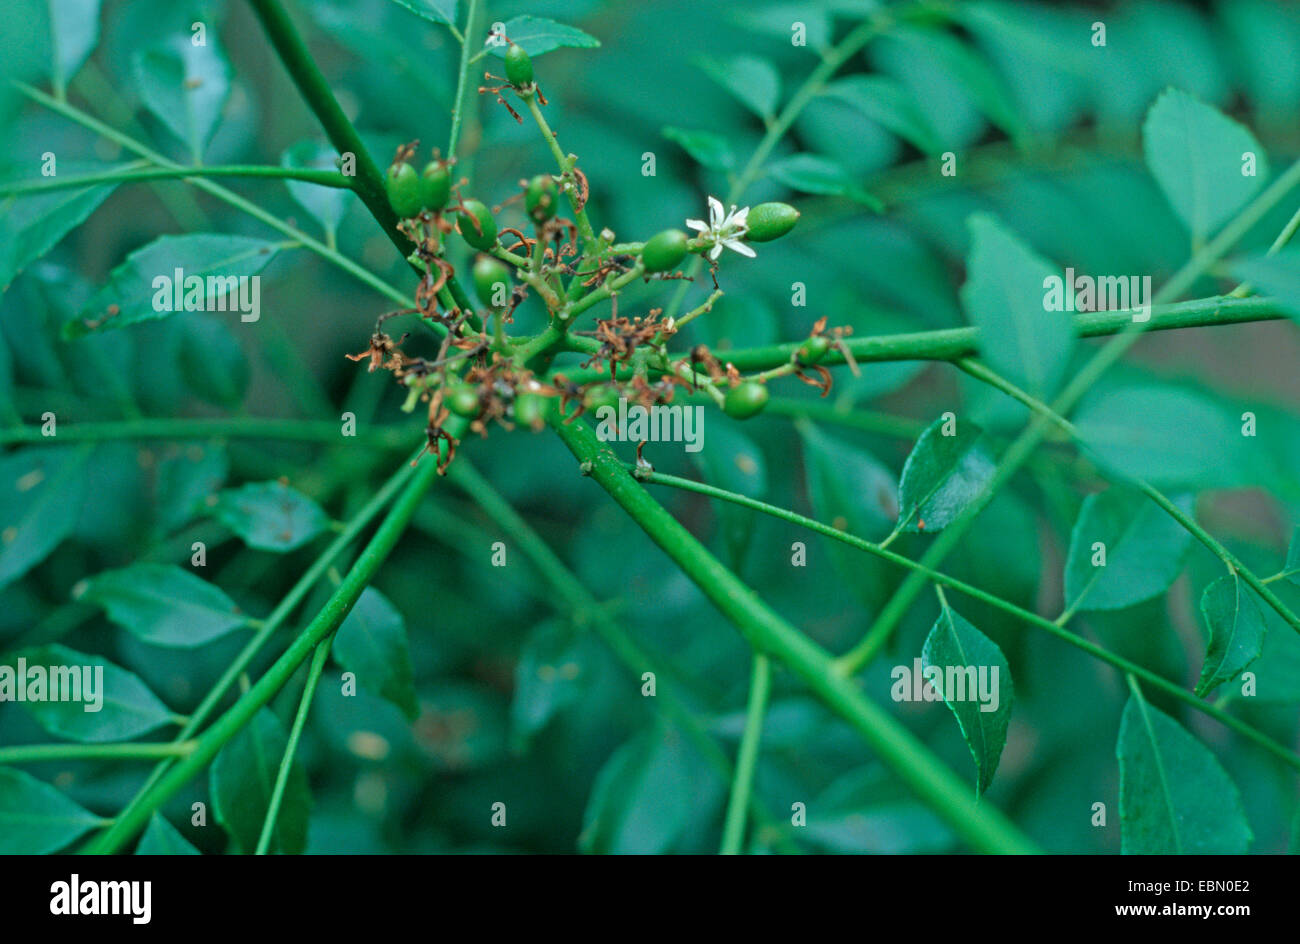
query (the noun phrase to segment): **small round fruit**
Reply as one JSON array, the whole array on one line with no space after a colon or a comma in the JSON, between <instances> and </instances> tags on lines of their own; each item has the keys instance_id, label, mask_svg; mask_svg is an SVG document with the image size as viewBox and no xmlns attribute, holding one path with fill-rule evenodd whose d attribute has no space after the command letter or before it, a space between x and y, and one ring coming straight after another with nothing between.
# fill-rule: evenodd
<instances>
[{"instance_id":1,"label":"small round fruit","mask_svg":"<svg viewBox=\"0 0 1300 944\"><path fill-rule=\"evenodd\" d=\"M430 161L421 172L419 183L419 196L423 209L433 212L441 211L446 205L450 197L451 185L450 165L441 161Z\"/></svg>"},{"instance_id":2,"label":"small round fruit","mask_svg":"<svg viewBox=\"0 0 1300 944\"><path fill-rule=\"evenodd\" d=\"M459 386L448 391L444 396L444 403L451 412L464 418L476 417L480 409L478 390L469 386Z\"/></svg>"},{"instance_id":3,"label":"small round fruit","mask_svg":"<svg viewBox=\"0 0 1300 944\"><path fill-rule=\"evenodd\" d=\"M724 412L729 416L736 419L748 419L761 411L769 400L769 391L764 384L754 381L745 381L727 392L724 403Z\"/></svg>"},{"instance_id":4,"label":"small round fruit","mask_svg":"<svg viewBox=\"0 0 1300 944\"><path fill-rule=\"evenodd\" d=\"M779 202L770 202L760 204L751 208L747 218L747 239L756 242L764 242L776 239L791 231L800 217L799 211L787 204Z\"/></svg>"},{"instance_id":5,"label":"small round fruit","mask_svg":"<svg viewBox=\"0 0 1300 944\"><path fill-rule=\"evenodd\" d=\"M472 274L476 292L483 304L495 308L501 308L506 305L511 291L511 282L509 270L503 263L487 255L480 255L473 265Z\"/></svg>"},{"instance_id":6,"label":"small round fruit","mask_svg":"<svg viewBox=\"0 0 1300 944\"><path fill-rule=\"evenodd\" d=\"M551 175L541 174L529 179L525 192L525 206L529 217L537 223L542 223L555 215L557 208L558 190Z\"/></svg>"},{"instance_id":7,"label":"small round fruit","mask_svg":"<svg viewBox=\"0 0 1300 944\"><path fill-rule=\"evenodd\" d=\"M515 423L539 429L545 424L546 398L538 394L524 392L517 395L513 402L513 411Z\"/></svg>"},{"instance_id":8,"label":"small round fruit","mask_svg":"<svg viewBox=\"0 0 1300 944\"><path fill-rule=\"evenodd\" d=\"M462 236L471 247L486 251L497 243L497 225L488 207L479 200L469 200L464 202L459 222L459 230Z\"/></svg>"},{"instance_id":9,"label":"small round fruit","mask_svg":"<svg viewBox=\"0 0 1300 944\"><path fill-rule=\"evenodd\" d=\"M688 251L688 237L680 230L670 229L657 234L645 243L641 256L645 272L652 273L669 271L681 263Z\"/></svg>"},{"instance_id":10,"label":"small round fruit","mask_svg":"<svg viewBox=\"0 0 1300 944\"><path fill-rule=\"evenodd\" d=\"M817 335L807 339L796 351L796 361L801 366L809 366L818 362L830 351L831 341L823 335Z\"/></svg>"},{"instance_id":11,"label":"small round fruit","mask_svg":"<svg viewBox=\"0 0 1300 944\"><path fill-rule=\"evenodd\" d=\"M512 42L504 55L506 76L511 85L518 89L532 84L534 80L534 73L530 57L522 47Z\"/></svg>"},{"instance_id":12,"label":"small round fruit","mask_svg":"<svg viewBox=\"0 0 1300 944\"><path fill-rule=\"evenodd\" d=\"M386 189L390 202L397 216L402 219L412 218L420 213L421 205L419 179L415 170L409 163L401 162L390 166L387 172Z\"/></svg>"}]
</instances>

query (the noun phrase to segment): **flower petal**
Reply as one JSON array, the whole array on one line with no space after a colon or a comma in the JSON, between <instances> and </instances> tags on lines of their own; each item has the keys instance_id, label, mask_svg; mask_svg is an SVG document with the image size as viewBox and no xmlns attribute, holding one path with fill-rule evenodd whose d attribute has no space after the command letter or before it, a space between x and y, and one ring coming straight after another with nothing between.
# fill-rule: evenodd
<instances>
[{"instance_id":1,"label":"flower petal","mask_svg":"<svg viewBox=\"0 0 1300 944\"><path fill-rule=\"evenodd\" d=\"M723 245L720 241L712 247L709 252L709 256L710 260L717 260L723 250Z\"/></svg>"},{"instance_id":2,"label":"flower petal","mask_svg":"<svg viewBox=\"0 0 1300 944\"><path fill-rule=\"evenodd\" d=\"M745 244L734 239L724 239L720 244L742 255L752 258L756 258L756 253L752 248Z\"/></svg>"},{"instance_id":3,"label":"flower petal","mask_svg":"<svg viewBox=\"0 0 1300 944\"><path fill-rule=\"evenodd\" d=\"M711 228L718 229L724 218L724 208L721 202L715 197L709 195L708 202L710 213L710 218Z\"/></svg>"},{"instance_id":4,"label":"flower petal","mask_svg":"<svg viewBox=\"0 0 1300 944\"><path fill-rule=\"evenodd\" d=\"M702 233L706 232L710 229L703 221L697 220L688 220L685 221L685 225Z\"/></svg>"}]
</instances>

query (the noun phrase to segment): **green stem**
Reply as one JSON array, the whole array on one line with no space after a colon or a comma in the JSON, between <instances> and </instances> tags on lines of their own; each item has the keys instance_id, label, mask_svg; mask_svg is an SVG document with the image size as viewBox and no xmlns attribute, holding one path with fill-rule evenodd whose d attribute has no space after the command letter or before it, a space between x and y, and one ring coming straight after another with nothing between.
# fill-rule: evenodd
<instances>
[{"instance_id":1,"label":"green stem","mask_svg":"<svg viewBox=\"0 0 1300 944\"><path fill-rule=\"evenodd\" d=\"M521 95L529 111L539 128L561 171L561 176L566 177L569 201L574 211L577 226L584 242L584 260L596 241L594 230L585 209L585 205L580 202L579 195L571 188L577 183L571 178L575 162L565 155L539 106L536 93ZM581 262L577 268L583 269Z\"/></svg>"},{"instance_id":2,"label":"green stem","mask_svg":"<svg viewBox=\"0 0 1300 944\"><path fill-rule=\"evenodd\" d=\"M747 811L753 786L760 746L763 723L770 692L771 672L769 659L761 653L754 653L751 680L745 726L740 744L726 817L720 853L726 855L739 854L743 849Z\"/></svg>"},{"instance_id":3,"label":"green stem","mask_svg":"<svg viewBox=\"0 0 1300 944\"><path fill-rule=\"evenodd\" d=\"M457 87L452 117L447 154L448 159L455 156L466 104L466 94L470 85L469 80L471 48L470 41L477 33L481 0L469 0L462 42L462 48Z\"/></svg>"},{"instance_id":4,"label":"green stem","mask_svg":"<svg viewBox=\"0 0 1300 944\"><path fill-rule=\"evenodd\" d=\"M268 852L299 740L331 647L332 635L322 640L315 649L302 696L279 768L261 833L254 854L263 855Z\"/></svg>"},{"instance_id":5,"label":"green stem","mask_svg":"<svg viewBox=\"0 0 1300 944\"><path fill-rule=\"evenodd\" d=\"M825 704L848 721L886 765L974 848L987 852L1022 853L1038 851L1036 846L987 801L977 804L972 790L941 763L919 739L862 693L856 683L835 670L833 657L787 622L763 602L645 491L611 451L601 445L585 420L578 419L567 425L553 414L552 426L590 474L742 633L756 649L780 661L802 679Z\"/></svg>"},{"instance_id":6,"label":"green stem","mask_svg":"<svg viewBox=\"0 0 1300 944\"><path fill-rule=\"evenodd\" d=\"M39 444L59 445L71 442L93 442L123 440L170 440L224 438L267 439L344 444L341 425L335 422L251 417L225 418L145 418L138 420L86 423L60 423L56 436L43 436L39 426L22 426L0 429L0 445ZM393 425L359 433L357 441L380 443L385 448L406 447L415 437L412 430Z\"/></svg>"},{"instance_id":7,"label":"green stem","mask_svg":"<svg viewBox=\"0 0 1300 944\"><path fill-rule=\"evenodd\" d=\"M31 195L66 189L116 183L124 183L155 180L213 177L238 177L295 180L338 189L352 189L352 180L334 171L288 168L266 165L215 165L211 166L172 166L120 169L93 174L36 181L28 181L0 188L0 197Z\"/></svg>"},{"instance_id":8,"label":"green stem","mask_svg":"<svg viewBox=\"0 0 1300 944\"><path fill-rule=\"evenodd\" d=\"M1194 709L1211 717L1265 749L1293 768L1300 770L1300 756L1218 707L1206 702L1174 683L1063 628L1064 620L1052 621L981 589L863 539L789 510L700 482L661 473L650 473L643 476L643 481L694 492L749 508L813 531L907 569L923 583L933 582L952 589L1041 629L1123 672L1130 673Z\"/></svg>"},{"instance_id":9,"label":"green stem","mask_svg":"<svg viewBox=\"0 0 1300 944\"><path fill-rule=\"evenodd\" d=\"M0 764L11 764L71 760L122 759L151 759L185 757L197 747L194 741L183 740L167 743L63 744L50 744L4 747L0 747Z\"/></svg>"},{"instance_id":10,"label":"green stem","mask_svg":"<svg viewBox=\"0 0 1300 944\"><path fill-rule=\"evenodd\" d=\"M924 360L948 361L979 355L979 330L973 326L918 332L847 338L844 342L855 360L861 363ZM1148 331L1156 331L1285 319L1288 315L1281 305L1272 299L1260 298L1235 299L1224 296L1213 296L1175 304L1153 306L1149 321L1137 325ZM770 369L786 364L803 341L726 351L726 359L743 372ZM1077 312L1073 318L1076 336L1083 338L1117 335L1132 327L1132 313L1128 311ZM845 355L836 347L831 349L819 363L827 367L846 363ZM572 371L569 378L580 383L597 377L582 371ZM664 365L651 365L662 371Z\"/></svg>"},{"instance_id":11,"label":"green stem","mask_svg":"<svg viewBox=\"0 0 1300 944\"><path fill-rule=\"evenodd\" d=\"M110 828L90 842L85 851L95 853L117 853L144 827L153 811L188 784L279 690L318 645L336 630L397 543L419 504L437 477L437 462L430 458L416 466L397 501L342 582L321 610L273 665L236 703L199 737L195 748L165 774L119 817Z\"/></svg>"}]
</instances>

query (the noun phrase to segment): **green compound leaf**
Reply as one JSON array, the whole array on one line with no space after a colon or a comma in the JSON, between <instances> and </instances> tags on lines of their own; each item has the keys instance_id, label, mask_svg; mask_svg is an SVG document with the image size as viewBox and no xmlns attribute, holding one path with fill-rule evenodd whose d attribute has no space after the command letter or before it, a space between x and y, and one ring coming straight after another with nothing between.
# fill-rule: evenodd
<instances>
[{"instance_id":1,"label":"green compound leaf","mask_svg":"<svg viewBox=\"0 0 1300 944\"><path fill-rule=\"evenodd\" d=\"M45 255L71 231L84 222L115 189L115 184L85 188L54 191L50 193L0 198L0 292L7 290L13 281L29 264Z\"/></svg>"},{"instance_id":2,"label":"green compound leaf","mask_svg":"<svg viewBox=\"0 0 1300 944\"><path fill-rule=\"evenodd\" d=\"M991 122L1004 131L1015 141L1020 142L1026 134L1026 126L1007 84L983 56L947 32L908 27L892 30L890 35L902 44L913 57L929 61L952 78L969 96L973 104Z\"/></svg>"},{"instance_id":3,"label":"green compound leaf","mask_svg":"<svg viewBox=\"0 0 1300 944\"><path fill-rule=\"evenodd\" d=\"M1249 283L1261 294L1271 296L1292 319L1300 322L1300 248L1287 248L1273 255L1258 254L1237 260L1229 266L1232 276Z\"/></svg>"},{"instance_id":4,"label":"green compound leaf","mask_svg":"<svg viewBox=\"0 0 1300 944\"><path fill-rule=\"evenodd\" d=\"M803 442L808 489L815 518L838 529L869 540L877 540L889 532L898 514L897 486L890 470L866 451L823 433L814 426L799 428ZM880 559L827 538L823 543L839 573L861 602L873 608L882 603L892 575Z\"/></svg>"},{"instance_id":5,"label":"green compound leaf","mask_svg":"<svg viewBox=\"0 0 1300 944\"><path fill-rule=\"evenodd\" d=\"M766 172L769 176L792 189L807 193L831 196L841 196L862 204L878 213L884 211L884 206L876 197L862 189L854 178L838 163L828 158L812 154L797 154L767 166Z\"/></svg>"},{"instance_id":6,"label":"green compound leaf","mask_svg":"<svg viewBox=\"0 0 1300 944\"><path fill-rule=\"evenodd\" d=\"M945 149L931 125L910 94L897 80L883 75L857 75L841 79L827 86L822 94L841 100L925 153L933 155L942 153Z\"/></svg>"},{"instance_id":7,"label":"green compound leaf","mask_svg":"<svg viewBox=\"0 0 1300 944\"><path fill-rule=\"evenodd\" d=\"M598 774L587 805L579 845L584 852L596 854L660 854L671 850L688 834L693 823L702 824L712 814L725 789L715 770L675 728L659 725L634 737L614 752Z\"/></svg>"},{"instance_id":8,"label":"green compound leaf","mask_svg":"<svg viewBox=\"0 0 1300 944\"><path fill-rule=\"evenodd\" d=\"M1125 706L1120 726L1117 747L1120 775L1121 850L1125 854L1243 854L1253 838L1236 787L1212 753L1174 720L1151 706L1136 691Z\"/></svg>"},{"instance_id":9,"label":"green compound leaf","mask_svg":"<svg viewBox=\"0 0 1300 944\"><path fill-rule=\"evenodd\" d=\"M765 120L773 119L780 97L781 85L779 73L773 64L764 59L749 55L739 55L726 59L703 58L696 61L696 65L747 108Z\"/></svg>"},{"instance_id":10,"label":"green compound leaf","mask_svg":"<svg viewBox=\"0 0 1300 944\"><path fill-rule=\"evenodd\" d=\"M735 167L737 159L729 139L724 136L713 132L700 130L687 130L666 125L661 131L664 137L678 144L698 163L706 167L722 170L729 170Z\"/></svg>"},{"instance_id":11,"label":"green compound leaf","mask_svg":"<svg viewBox=\"0 0 1300 944\"><path fill-rule=\"evenodd\" d=\"M1156 504L1137 491L1118 486L1086 497L1072 531L1064 579L1064 591L1067 607L1083 610L1110 610L1126 608L1165 592L1181 571L1192 536ZM1190 516L1194 510L1191 496L1176 496L1171 501Z\"/></svg>"},{"instance_id":12,"label":"green compound leaf","mask_svg":"<svg viewBox=\"0 0 1300 944\"><path fill-rule=\"evenodd\" d=\"M192 444L176 454L167 456L159 463L155 483L158 528L167 534L192 520L204 509L208 498L215 495L229 474L229 460L223 445L216 444Z\"/></svg>"},{"instance_id":13,"label":"green compound leaf","mask_svg":"<svg viewBox=\"0 0 1300 944\"><path fill-rule=\"evenodd\" d=\"M402 616L385 596L377 590L367 587L338 630L331 652L340 665L355 674L361 687L392 702L412 721L419 715L419 708L413 683L413 672L406 630Z\"/></svg>"},{"instance_id":14,"label":"green compound leaf","mask_svg":"<svg viewBox=\"0 0 1300 944\"><path fill-rule=\"evenodd\" d=\"M202 854L185 837L160 814L156 812L152 815L149 824L135 850L135 855L198 855Z\"/></svg>"},{"instance_id":15,"label":"green compound leaf","mask_svg":"<svg viewBox=\"0 0 1300 944\"><path fill-rule=\"evenodd\" d=\"M334 232L341 221L353 196L348 190L319 186L301 181L286 180L285 184L292 198L318 221L326 232ZM313 139L302 139L284 151L281 156L281 167L297 169L337 171L337 154L334 149Z\"/></svg>"},{"instance_id":16,"label":"green compound leaf","mask_svg":"<svg viewBox=\"0 0 1300 944\"><path fill-rule=\"evenodd\" d=\"M1204 665L1195 689L1196 694L1203 697L1220 685L1236 678L1259 657L1266 631L1263 613L1253 590L1235 573L1218 579L1206 587L1201 598L1201 610L1210 632L1210 637Z\"/></svg>"},{"instance_id":17,"label":"green compound leaf","mask_svg":"<svg viewBox=\"0 0 1300 944\"><path fill-rule=\"evenodd\" d=\"M137 51L133 59L136 81L145 105L176 137L186 144L192 157L197 163L216 129L231 88L231 66L211 34L204 45L194 45L189 35L175 35L151 49Z\"/></svg>"},{"instance_id":18,"label":"green compound leaf","mask_svg":"<svg viewBox=\"0 0 1300 944\"><path fill-rule=\"evenodd\" d=\"M1186 92L1172 88L1165 91L1149 109L1143 127L1143 145L1147 165L1171 205L1198 243L1206 239L1242 207L1269 176L1266 154L1248 129ZM1256 155L1256 176L1243 175L1243 157L1247 152Z\"/></svg>"},{"instance_id":19,"label":"green compound leaf","mask_svg":"<svg viewBox=\"0 0 1300 944\"><path fill-rule=\"evenodd\" d=\"M63 848L90 830L104 824L103 820L78 805L53 787L21 771L9 768L0 768L0 854L47 854Z\"/></svg>"},{"instance_id":20,"label":"green compound leaf","mask_svg":"<svg viewBox=\"0 0 1300 944\"><path fill-rule=\"evenodd\" d=\"M899 490L900 513L898 530L930 533L943 529L978 498L995 473L995 463L985 444L983 433L976 425L967 421L947 420L940 417L922 433L904 465ZM952 428L952 435L945 435L945 428Z\"/></svg>"},{"instance_id":21,"label":"green compound leaf","mask_svg":"<svg viewBox=\"0 0 1300 944\"><path fill-rule=\"evenodd\" d=\"M398 5L427 20L442 25L454 25L457 20L457 0L392 0Z\"/></svg>"},{"instance_id":22,"label":"green compound leaf","mask_svg":"<svg viewBox=\"0 0 1300 944\"><path fill-rule=\"evenodd\" d=\"M595 48L601 45L599 40L580 29L545 18L524 15L505 21L504 34L509 41L522 47L532 57L563 47L578 48ZM508 47L506 43L489 42L486 48L494 55L503 57Z\"/></svg>"},{"instance_id":23,"label":"green compound leaf","mask_svg":"<svg viewBox=\"0 0 1300 944\"><path fill-rule=\"evenodd\" d=\"M1080 436L1101 464L1120 477L1145 480L1156 487L1226 487L1242 483L1244 473L1243 440L1239 426L1217 402L1183 389L1150 385L1138 385L1109 391L1087 398L1076 413L1075 424Z\"/></svg>"},{"instance_id":24,"label":"green compound leaf","mask_svg":"<svg viewBox=\"0 0 1300 944\"><path fill-rule=\"evenodd\" d=\"M0 588L20 577L47 557L74 530L85 496L87 451L57 447L48 449L35 448L0 457Z\"/></svg>"},{"instance_id":25,"label":"green compound leaf","mask_svg":"<svg viewBox=\"0 0 1300 944\"><path fill-rule=\"evenodd\" d=\"M967 260L967 280L959 293L968 317L979 330L979 347L984 359L995 372L1043 400L1054 392L1068 364L1075 340L1069 313L1044 310L1044 281L1051 276L1063 276L993 217L982 213L970 216L971 247Z\"/></svg>"},{"instance_id":26,"label":"green compound leaf","mask_svg":"<svg viewBox=\"0 0 1300 944\"><path fill-rule=\"evenodd\" d=\"M69 340L98 331L111 330L145 321L167 318L183 310L238 311L243 297L252 288L241 288L241 280L258 274L281 249L278 244L248 237L213 234L195 234L182 236L162 236L134 252L110 274L108 283L62 329L63 338ZM177 269L182 273L178 289ZM166 276L166 284L157 280ZM179 308L176 296L180 292Z\"/></svg>"},{"instance_id":27,"label":"green compound leaf","mask_svg":"<svg viewBox=\"0 0 1300 944\"><path fill-rule=\"evenodd\" d=\"M18 657L24 658L29 672L34 665L47 670L51 683L58 667L68 667L76 678L64 671L60 685L65 693L69 684L77 699L38 701L28 697L22 705L48 733L77 742L107 742L128 740L171 723L172 713L138 676L117 666L100 656L81 653L58 644L21 651L12 661L16 668ZM46 688L46 698L53 694L53 686ZM5 670L0 665L0 678Z\"/></svg>"},{"instance_id":28,"label":"green compound leaf","mask_svg":"<svg viewBox=\"0 0 1300 944\"><path fill-rule=\"evenodd\" d=\"M220 589L175 565L139 563L123 569L105 572L93 578L80 598L82 602L104 607L112 621L122 626L142 641L167 648L192 648L204 645L246 625L248 619Z\"/></svg>"},{"instance_id":29,"label":"green compound leaf","mask_svg":"<svg viewBox=\"0 0 1300 944\"><path fill-rule=\"evenodd\" d=\"M536 626L528 636L515 668L515 690L511 705L511 741L520 750L561 710L578 702L592 682L590 660L581 639L567 623L557 620L547 620Z\"/></svg>"},{"instance_id":30,"label":"green compound leaf","mask_svg":"<svg viewBox=\"0 0 1300 944\"><path fill-rule=\"evenodd\" d=\"M922 672L939 693L954 715L970 750L977 769L977 792L982 794L992 782L1005 743L1014 694L1009 666L999 647L945 603L939 617L927 637L922 650Z\"/></svg>"},{"instance_id":31,"label":"green compound leaf","mask_svg":"<svg viewBox=\"0 0 1300 944\"><path fill-rule=\"evenodd\" d=\"M245 484L242 488L220 492L214 511L216 517L238 534L248 546L266 551L287 552L306 544L328 527L330 519L317 504L299 492L277 481Z\"/></svg>"},{"instance_id":32,"label":"green compound leaf","mask_svg":"<svg viewBox=\"0 0 1300 944\"><path fill-rule=\"evenodd\" d=\"M55 52L53 57L54 79L56 87L64 88L90 55L99 39L100 0L49 0L48 6L53 45Z\"/></svg>"},{"instance_id":33,"label":"green compound leaf","mask_svg":"<svg viewBox=\"0 0 1300 944\"><path fill-rule=\"evenodd\" d=\"M210 768L209 785L216 820L224 827L240 852L247 854L255 851L269 806L280 763L287 743L287 733L277 717L267 709L261 709L246 727L225 745ZM296 760L292 764L282 800L270 848L285 854L299 854L305 849L311 800L305 773Z\"/></svg>"}]
</instances>

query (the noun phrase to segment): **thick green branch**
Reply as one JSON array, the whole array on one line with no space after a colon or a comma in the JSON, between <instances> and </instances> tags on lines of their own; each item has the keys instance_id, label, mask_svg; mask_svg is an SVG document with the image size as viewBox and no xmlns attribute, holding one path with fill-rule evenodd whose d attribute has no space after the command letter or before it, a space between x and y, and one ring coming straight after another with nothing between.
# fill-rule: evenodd
<instances>
[{"instance_id":1,"label":"thick green branch","mask_svg":"<svg viewBox=\"0 0 1300 944\"><path fill-rule=\"evenodd\" d=\"M950 361L979 354L979 330L973 326L928 331L849 338L844 342L855 360L860 363L895 361L930 360ZM1285 319L1288 315L1277 302L1268 298L1233 298L1226 296L1215 296L1152 308L1150 322L1136 323L1148 331L1156 331ZM721 357L742 372L770 370L788 363L802 341L725 351ZM1087 338L1117 335L1134 325L1131 311L1077 312L1073 318L1077 337ZM819 363L829 366L844 365L847 361L839 348L833 348ZM569 371L570 380L584 382L600 377L593 371ZM570 338L576 348L588 339Z\"/></svg>"},{"instance_id":2,"label":"thick green branch","mask_svg":"<svg viewBox=\"0 0 1300 944\"><path fill-rule=\"evenodd\" d=\"M595 480L703 591L756 649L780 661L796 673L825 704L852 724L883 762L973 847L985 852L1022 853L1038 851L1033 843L988 802L977 803L969 785L961 782L912 733L862 693L855 681L835 671L833 657L774 612L645 491L611 451L601 445L588 425L581 418L567 425L553 418L553 427Z\"/></svg>"}]
</instances>

